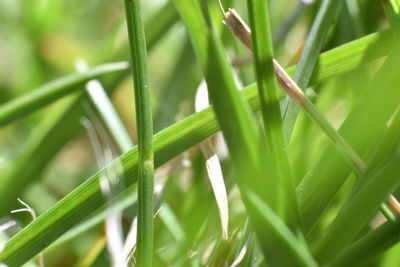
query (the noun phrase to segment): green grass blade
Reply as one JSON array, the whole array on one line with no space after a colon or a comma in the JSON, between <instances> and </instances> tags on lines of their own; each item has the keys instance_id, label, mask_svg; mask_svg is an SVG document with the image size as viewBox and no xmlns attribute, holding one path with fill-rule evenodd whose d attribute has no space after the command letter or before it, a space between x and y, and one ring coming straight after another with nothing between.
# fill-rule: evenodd
<instances>
[{"instance_id":1,"label":"green grass blade","mask_svg":"<svg viewBox=\"0 0 400 267\"><path fill-rule=\"evenodd\" d=\"M398 63L400 59L400 54L397 50L393 50L389 55L373 81L365 91L359 102L353 109L340 128L339 132L343 137L356 152L359 155L363 155L374 141L378 138L379 134L384 130L386 123L395 111L398 105L399 92L396 85L400 82L400 67ZM309 230L318 219L342 185L350 173L350 168L345 164L343 159L337 154L333 146L329 146L325 151L308 175L305 176L297 189L300 201L300 206L304 217L305 227Z\"/></svg>"},{"instance_id":2,"label":"green grass blade","mask_svg":"<svg viewBox=\"0 0 400 267\"><path fill-rule=\"evenodd\" d=\"M394 222L387 222L381 226L374 230L369 233L359 240L355 242L347 248L334 259L329 263L325 266L333 267L352 266L362 263L366 262L374 256L383 250L388 248L393 245L398 244L398 236L400 232L400 219Z\"/></svg>"},{"instance_id":3,"label":"green grass blade","mask_svg":"<svg viewBox=\"0 0 400 267\"><path fill-rule=\"evenodd\" d=\"M209 96L211 100L219 122L222 128L230 150L234 158L234 162L238 164L237 172L241 172L246 169L248 162L254 162L255 165L252 169L256 172L254 179L258 177L257 171L261 171L256 163L259 156L260 135L257 128L255 120L252 115L250 110L243 100L238 91L234 81L232 71L222 51L222 49L214 33L209 27L201 11L203 7L197 0L193 3L177 0L176 2L179 10L187 26L206 80L209 92ZM231 119L223 119L228 113ZM248 158L248 161L241 160L241 157ZM244 153L239 157L239 153Z\"/></svg>"},{"instance_id":4,"label":"green grass blade","mask_svg":"<svg viewBox=\"0 0 400 267\"><path fill-rule=\"evenodd\" d=\"M280 205L278 196L279 184L274 174L265 176L263 165L270 163L271 156L267 156L264 140L261 136L251 112L244 102L234 82L232 71L221 45L215 34L201 12L202 8L199 2L191 3L181 0L176 0L177 6L188 28L207 83L210 98L213 104L217 119L221 128L228 146L232 162L235 167L236 179L241 192L241 196L250 215L250 219L254 227L266 259L273 266L279 266L287 264L302 264L299 255L287 246L294 240L283 241L280 237L285 236L277 234L275 230L265 226L261 211L256 209L250 203L248 192L253 192L271 206L271 210L278 212ZM292 222L298 228L300 223L296 221ZM279 216L275 215L276 219L280 221ZM281 215L284 221L288 219ZM271 168L265 167L269 172Z\"/></svg>"},{"instance_id":5,"label":"green grass blade","mask_svg":"<svg viewBox=\"0 0 400 267\"><path fill-rule=\"evenodd\" d=\"M267 2L263 1L247 0L248 5L252 38L253 50L258 92L260 98L261 112L264 124L264 129L266 138L267 148L271 155L271 164L269 164L267 169L276 175L274 179L279 180L286 192L284 198L288 200L284 205L290 228L298 233L302 233L302 223L296 196L294 183L292 179L291 168L287 152L287 145L283 130L283 125L279 101L278 88L273 62L273 50L271 36ZM272 172L273 168L277 171Z\"/></svg>"},{"instance_id":6,"label":"green grass blade","mask_svg":"<svg viewBox=\"0 0 400 267\"><path fill-rule=\"evenodd\" d=\"M9 241L0 257L0 261L12 265L20 265L27 261L67 231L105 204L104 200L99 187L99 178L102 172L106 171L106 168L91 177L84 183L60 201L52 208L20 232ZM211 107L203 111L195 114L154 135L155 167L158 167L182 152L205 139L218 131L218 125ZM348 52L349 45L345 45L322 54L312 81L317 82L327 79L335 75L343 73L385 54L392 46L393 35L383 32L366 37L350 44L351 49L357 49L355 54ZM126 187L128 187L137 181L137 146L117 159L123 167ZM242 92L254 111L259 109L259 104L256 84L246 87ZM360 58L371 48L383 47L381 51L375 50L374 57ZM350 53L349 60L344 62L340 56L344 53ZM3 190L11 190L10 186ZM56 129L52 123L51 129ZM3 210L7 212L7 206ZM329 58L324 57L329 54Z\"/></svg>"},{"instance_id":7,"label":"green grass blade","mask_svg":"<svg viewBox=\"0 0 400 267\"><path fill-rule=\"evenodd\" d=\"M131 49L131 55L134 77L135 102L138 142L138 213L137 240L137 262L138 266L152 266L153 252L153 232L154 198L154 165L153 142L153 127L147 61L147 53L144 29L141 16L140 1L124 0L127 20L129 40Z\"/></svg>"},{"instance_id":8,"label":"green grass blade","mask_svg":"<svg viewBox=\"0 0 400 267\"><path fill-rule=\"evenodd\" d=\"M69 75L44 85L34 90L30 93L21 96L11 101L0 106L0 126L5 125L18 119L72 92L82 89L81 85L92 79L97 78L106 74L123 70L129 68L126 63L121 62L119 63L110 63L98 66L93 68L87 72Z\"/></svg>"},{"instance_id":9,"label":"green grass blade","mask_svg":"<svg viewBox=\"0 0 400 267\"><path fill-rule=\"evenodd\" d=\"M312 76L318 57L326 35L336 12L342 3L342 0L323 0L318 12L317 16L314 21L305 46L293 77L295 81L303 91L306 89ZM287 140L291 140L290 139L299 109L295 103L288 96L285 100L283 107L284 127Z\"/></svg>"},{"instance_id":10,"label":"green grass blade","mask_svg":"<svg viewBox=\"0 0 400 267\"><path fill-rule=\"evenodd\" d=\"M277 216L256 194L252 193L248 193L249 197L249 201L255 210L256 209L263 219L259 222L263 223L262 227L271 229L275 232L275 236L281 240L280 242L285 243L287 248L291 251L294 256L297 257L297 266L318 266L318 265L311 255L307 248L296 238L290 230ZM285 261L281 258L282 262ZM288 266L287 264L282 266ZM266 259L267 261L270 259ZM278 253L277 251L274 252Z\"/></svg>"},{"instance_id":11,"label":"green grass blade","mask_svg":"<svg viewBox=\"0 0 400 267\"><path fill-rule=\"evenodd\" d=\"M352 199L342 210L328 228L322 235L315 245L313 252L316 258L321 264L326 263L333 258L345 247L346 247L359 232L372 218L378 210L380 205L394 190L399 184L398 174L400 170L400 157L398 154L391 159L382 167L374 171L366 184L356 193Z\"/></svg>"},{"instance_id":12,"label":"green grass blade","mask_svg":"<svg viewBox=\"0 0 400 267\"><path fill-rule=\"evenodd\" d=\"M369 155L369 159L367 163L367 167L363 175L357 182L352 193L354 194L357 191L369 180L365 178L371 177L371 172L375 170L384 160L386 160L396 147L398 140L397 136L400 136L400 108L397 108L395 113L388 123L386 128L376 144Z\"/></svg>"},{"instance_id":13,"label":"green grass blade","mask_svg":"<svg viewBox=\"0 0 400 267\"><path fill-rule=\"evenodd\" d=\"M383 8L390 24L392 30L395 34L398 39L400 38L400 1L398 0L391 0L387 1L382 1Z\"/></svg>"},{"instance_id":14,"label":"green grass blade","mask_svg":"<svg viewBox=\"0 0 400 267\"><path fill-rule=\"evenodd\" d=\"M161 37L165 35L179 19L179 15L172 1L169 0L167 3L158 10L146 21L144 26L145 30L146 38L146 44L148 49L152 48L160 39Z\"/></svg>"},{"instance_id":15,"label":"green grass blade","mask_svg":"<svg viewBox=\"0 0 400 267\"><path fill-rule=\"evenodd\" d=\"M172 72L168 80L162 88L160 88L160 94L158 103L154 118L154 131L157 132L166 128L176 122L176 117L180 110L180 103L185 100L191 100L195 98L196 89L201 80L201 74L198 68L198 64L195 60L195 55L192 47L189 38L185 35L184 45ZM185 79L181 79L180 77L185 77Z\"/></svg>"},{"instance_id":16,"label":"green grass blade","mask_svg":"<svg viewBox=\"0 0 400 267\"><path fill-rule=\"evenodd\" d=\"M82 126L79 122L81 117L85 112L82 106L81 102L86 101L84 96L81 93L80 96L71 96L70 100L64 99L56 106L51 109L29 137L27 141L24 145L21 153L15 159L13 165L6 169L6 173L2 177L0 184L0 203L16 203L16 199L21 193L24 188L36 179L40 178L43 170L64 145L79 134L82 130ZM174 6L167 5L163 7L152 17L146 23L145 27L150 33L160 27L156 18L161 14L177 14L169 23L173 23L178 19L178 15ZM128 69L120 72L120 75L110 82L105 83L105 88L107 92L111 93L126 77L129 73ZM158 35L149 33L148 43L148 49L151 50L157 42L165 35L167 31L157 30ZM7 214L15 205L0 205L0 214ZM41 157L36 157L39 153ZM18 183L14 183L17 179Z\"/></svg>"},{"instance_id":17,"label":"green grass blade","mask_svg":"<svg viewBox=\"0 0 400 267\"><path fill-rule=\"evenodd\" d=\"M109 205L105 205L102 207L91 216L83 222L67 232L60 238L55 242L45 249L45 253L67 244L70 241L78 237L93 228L100 227L110 213ZM137 202L137 184L136 184L128 188L121 194L117 197L113 203L113 208L115 208L115 211L121 211L125 210L133 205Z\"/></svg>"},{"instance_id":18,"label":"green grass blade","mask_svg":"<svg viewBox=\"0 0 400 267\"><path fill-rule=\"evenodd\" d=\"M116 110L112 104L110 99L104 89L101 83L97 80L90 80L86 85L86 90L88 95L97 111L100 115L105 124L105 125L112 136L119 149L120 152L125 153L129 151L134 146L125 127L122 122ZM85 62L81 61L77 66L78 71L86 71L89 69Z\"/></svg>"}]
</instances>

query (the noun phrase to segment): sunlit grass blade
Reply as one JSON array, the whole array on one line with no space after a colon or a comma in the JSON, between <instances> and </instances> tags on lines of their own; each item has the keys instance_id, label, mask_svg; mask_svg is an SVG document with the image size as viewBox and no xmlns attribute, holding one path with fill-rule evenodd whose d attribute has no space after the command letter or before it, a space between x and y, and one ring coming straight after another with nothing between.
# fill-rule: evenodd
<instances>
[{"instance_id":1,"label":"sunlit grass blade","mask_svg":"<svg viewBox=\"0 0 400 267\"><path fill-rule=\"evenodd\" d=\"M7 124L40 108L68 94L81 89L83 84L92 79L97 78L105 74L120 71L128 68L128 64L121 62L119 63L110 63L95 67L85 72L71 75L55 80L36 89L31 92L10 101L0 106L0 126Z\"/></svg>"},{"instance_id":2,"label":"sunlit grass blade","mask_svg":"<svg viewBox=\"0 0 400 267\"><path fill-rule=\"evenodd\" d=\"M398 244L398 235L400 232L400 221L399 219L394 222L389 221L380 226L376 229L371 231L359 240L355 242L345 249L330 262L326 266L332 267L353 266L357 264L368 262L374 256L379 253L393 245Z\"/></svg>"},{"instance_id":3,"label":"sunlit grass blade","mask_svg":"<svg viewBox=\"0 0 400 267\"><path fill-rule=\"evenodd\" d=\"M252 32L251 36L257 81L258 94L260 98L261 110L264 126L264 133L266 138L267 148L271 155L270 159L272 163L267 165L271 176L276 176L272 179L279 181L285 192L283 208L286 210L287 222L290 228L298 234L302 234L302 223L293 180L287 150L287 146L284 134L278 92L278 85L275 77L275 73L273 61L273 51L267 1L261 1L247 0Z\"/></svg>"},{"instance_id":4,"label":"sunlit grass blade","mask_svg":"<svg viewBox=\"0 0 400 267\"><path fill-rule=\"evenodd\" d=\"M154 178L153 130L152 115L147 60L147 52L143 22L142 23L141 5L140 1L136 1L124 0L125 6L131 55L134 77L135 104L138 141L138 215L137 238L137 263L140 267L145 266L151 267L153 256L153 240Z\"/></svg>"},{"instance_id":5,"label":"sunlit grass blade","mask_svg":"<svg viewBox=\"0 0 400 267\"><path fill-rule=\"evenodd\" d=\"M322 46L332 21L343 0L323 0L308 36L307 41L302 53L293 78L295 81L303 91L307 88L316 64ZM295 103L287 96L283 105L284 129L288 141L290 139L299 109Z\"/></svg>"},{"instance_id":6,"label":"sunlit grass blade","mask_svg":"<svg viewBox=\"0 0 400 267\"><path fill-rule=\"evenodd\" d=\"M111 102L101 83L97 80L90 80L86 85L86 90L91 100L97 111L100 115L118 147L120 152L125 153L129 151L133 146L133 144L126 129L121 120L117 112ZM88 70L89 68L83 60L76 63L77 71L83 72Z\"/></svg>"},{"instance_id":7,"label":"sunlit grass blade","mask_svg":"<svg viewBox=\"0 0 400 267\"><path fill-rule=\"evenodd\" d=\"M105 204L98 183L100 172L93 176L63 199L47 212L41 216L33 223L25 228L9 241L0 257L0 261L13 265L20 265L28 260L63 234ZM346 72L386 54L394 46L393 37L389 31L370 35L352 43L336 48L321 55L312 82L318 82ZM208 108L181 121L155 135L154 139L155 167L159 166L218 131L218 125L212 108ZM127 188L137 181L137 146L118 159L124 168L125 184ZM253 110L259 110L259 104L256 84L246 87L242 92ZM14 187L1 187L5 193L0 195L15 199L18 194L14 193L13 197L6 194ZM51 120L51 134L58 124ZM348 54L348 60L342 60L341 54ZM4 212L10 211L1 205ZM71 110L78 111L79 105ZM330 157L323 163L329 162ZM30 176L26 174L29 182ZM53 153L46 152L49 156ZM365 53L371 49L371 53ZM79 112L75 117L79 118ZM290 68L286 71L290 73ZM65 119L60 121L69 121Z\"/></svg>"},{"instance_id":8,"label":"sunlit grass blade","mask_svg":"<svg viewBox=\"0 0 400 267\"><path fill-rule=\"evenodd\" d=\"M400 53L394 49L389 55L383 65L370 85L365 91L359 102L353 109L338 131L358 155L363 155L384 129L388 120L394 113L398 105L397 97L400 97L396 86L399 82L400 75L400 68L398 63L400 59ZM344 160L335 151L334 146L329 146L315 165L308 175L303 178L297 189L300 201L300 205L304 216L306 229L309 230L317 220L340 188L350 173L350 169L348 165L343 164Z\"/></svg>"}]
</instances>

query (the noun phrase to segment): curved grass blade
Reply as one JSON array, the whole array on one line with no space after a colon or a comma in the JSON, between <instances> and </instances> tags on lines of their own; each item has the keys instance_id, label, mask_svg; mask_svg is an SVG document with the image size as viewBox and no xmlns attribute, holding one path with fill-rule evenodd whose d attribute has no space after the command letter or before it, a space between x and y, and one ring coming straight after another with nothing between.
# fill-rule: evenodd
<instances>
[{"instance_id":1,"label":"curved grass blade","mask_svg":"<svg viewBox=\"0 0 400 267\"><path fill-rule=\"evenodd\" d=\"M105 74L120 71L128 68L128 64L123 62L117 63L109 63L95 67L85 72L70 75L51 82L33 90L33 91L10 101L0 106L0 126L5 125L18 119L68 94L81 89L81 84L82 85L92 79L97 78Z\"/></svg>"},{"instance_id":2,"label":"curved grass blade","mask_svg":"<svg viewBox=\"0 0 400 267\"><path fill-rule=\"evenodd\" d=\"M21 265L57 239L64 233L98 209L106 204L99 188L99 178L101 170L60 201L51 209L21 231L9 241L0 257L0 261L12 265ZM384 55L393 47L393 35L386 31L372 35L320 55L321 64L317 64L317 69L312 81L317 82L348 71ZM218 125L211 107L204 111L194 114L162 131L154 136L155 168L159 166L218 131ZM125 184L127 191L137 180L137 146L118 159L124 168ZM259 104L256 86L254 83L241 91L254 111L259 109ZM343 61L340 55L344 53L349 55L348 61ZM372 53L366 53L367 57L361 56L372 47L377 49ZM10 186L4 190L11 190ZM291 68L293 74L294 68Z\"/></svg>"}]
</instances>

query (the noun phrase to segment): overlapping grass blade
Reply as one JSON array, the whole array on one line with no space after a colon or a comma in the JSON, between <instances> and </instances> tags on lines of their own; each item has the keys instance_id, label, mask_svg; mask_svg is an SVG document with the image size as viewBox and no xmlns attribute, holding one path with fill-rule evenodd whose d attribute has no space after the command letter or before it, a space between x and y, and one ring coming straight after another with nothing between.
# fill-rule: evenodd
<instances>
[{"instance_id":1,"label":"overlapping grass blade","mask_svg":"<svg viewBox=\"0 0 400 267\"><path fill-rule=\"evenodd\" d=\"M44 85L28 93L0 106L0 126L7 124L40 108L68 94L81 89L83 84L92 79L97 78L105 74L124 70L128 68L127 63L121 62L117 63L109 63L95 67L85 72L69 75Z\"/></svg>"},{"instance_id":2,"label":"overlapping grass blade","mask_svg":"<svg viewBox=\"0 0 400 267\"><path fill-rule=\"evenodd\" d=\"M261 1L247 0L250 20L250 25L252 32L252 43L257 81L258 94L260 98L261 110L264 126L264 132L266 139L267 149L270 154L265 169L267 168L272 178L280 183L285 193L283 199L283 209L286 210L286 216L289 227L298 234L302 234L302 226L300 213L289 161L287 150L287 146L284 134L278 92L278 87L273 62L273 51L267 1Z\"/></svg>"},{"instance_id":3,"label":"overlapping grass blade","mask_svg":"<svg viewBox=\"0 0 400 267\"><path fill-rule=\"evenodd\" d=\"M117 112L112 104L110 99L104 89L101 83L97 80L90 80L86 85L86 90L90 98L92 103L95 107L97 111L100 115L118 147L119 151L123 153L128 152L132 147L133 149L133 144L126 129L121 120ZM87 70L89 68L84 61L77 64L77 69L82 72Z\"/></svg>"},{"instance_id":4,"label":"overlapping grass blade","mask_svg":"<svg viewBox=\"0 0 400 267\"><path fill-rule=\"evenodd\" d=\"M368 180L366 177L371 177L371 172L378 167L378 165L388 158L391 153L395 150L398 142L398 136L400 136L400 107L398 107L394 115L388 123L386 128L373 149L370 155L367 163L367 167L362 177L358 180L353 193L360 189Z\"/></svg>"},{"instance_id":5,"label":"overlapping grass blade","mask_svg":"<svg viewBox=\"0 0 400 267\"><path fill-rule=\"evenodd\" d=\"M97 173L59 202L55 206L24 229L9 241L0 257L0 261L13 265L20 265L28 260L63 234L105 204L104 200L99 187L99 175L104 169ZM318 82L339 74L346 72L386 54L394 46L393 35L386 31L365 37L359 40L327 52L321 55L312 82ZM218 131L218 125L211 107L201 112L193 115L155 135L154 139L155 167L159 166ZM125 182L128 187L137 181L137 146L129 152L121 156L117 161L121 163L124 169ZM259 103L256 85L252 84L242 91L253 110L259 110ZM68 121L68 117L62 120L52 120L50 124L51 134L57 127L54 121ZM347 60L342 60L341 54L348 54ZM288 72L293 74L294 68L289 68ZM56 152L49 151L49 155ZM66 115L64 110L61 115ZM3 211L8 211L6 206ZM76 115L78 119L80 113Z\"/></svg>"},{"instance_id":6,"label":"overlapping grass blade","mask_svg":"<svg viewBox=\"0 0 400 267\"><path fill-rule=\"evenodd\" d=\"M390 0L388 1L382 1L382 4L387 18L391 26L391 30L395 33L396 37L400 40L400 1L398 0Z\"/></svg>"},{"instance_id":7,"label":"overlapping grass blade","mask_svg":"<svg viewBox=\"0 0 400 267\"><path fill-rule=\"evenodd\" d=\"M388 56L385 62L370 85L365 91L359 102L353 109L340 128L339 132L349 144L354 149L358 155L364 155L371 145L378 137L385 128L386 123L395 111L398 105L399 92L396 86L400 81L400 67L398 63L400 59L400 51L394 50ZM306 229L309 230L319 218L330 202L342 185L350 173L350 168L338 154L333 146L329 146L310 172L302 180L297 189Z\"/></svg>"},{"instance_id":8,"label":"overlapping grass blade","mask_svg":"<svg viewBox=\"0 0 400 267\"><path fill-rule=\"evenodd\" d=\"M82 126L79 122L81 117L85 112L82 105L86 98L86 94L80 93L81 94L69 97L61 102L47 113L45 117L35 129L29 137L24 146L21 153L15 159L13 165L7 168L1 180L0 187L0 202L5 203L14 203L17 198L23 189L36 179L40 178L43 170L64 145L79 134L82 130ZM167 14L169 18L167 25L175 23L179 17L174 5L168 4L163 7L152 17L148 21L145 26L145 29L148 33L147 46L150 51L153 48L157 41L161 39L167 32L156 18L163 14ZM129 73L129 70L120 71L120 75L104 85L106 91L111 93L126 77ZM0 214L7 214L13 208L6 205L0 205ZM36 157L39 153L41 157ZM18 183L14 183L17 179ZM120 53L118 50L116 54Z\"/></svg>"},{"instance_id":9,"label":"overlapping grass blade","mask_svg":"<svg viewBox=\"0 0 400 267\"><path fill-rule=\"evenodd\" d=\"M296 264L304 265L303 256L297 251L291 250L288 245L294 240L283 241L281 236L286 236L279 234L270 227L265 227L265 218L260 210L256 209L251 203L248 193L253 192L275 212L279 212L279 183L274 174L265 176L265 170L262 166L270 163L271 155L267 156L264 140L248 107L242 98L235 84L232 71L221 45L209 22L206 21L207 7L201 6L199 1L189 3L185 1L177 0L177 6L189 30L201 66L207 83L209 93L216 115L229 149L232 162L235 167L237 183L241 192L241 196L250 215L250 219L255 229L267 262L273 266L278 266ZM292 221L295 227L299 227L299 221ZM281 215L284 220L289 220ZM203 8L204 14L200 12Z\"/></svg>"},{"instance_id":10,"label":"overlapping grass blade","mask_svg":"<svg viewBox=\"0 0 400 267\"><path fill-rule=\"evenodd\" d=\"M398 243L398 235L400 231L400 221L399 219L394 222L389 221L380 226L376 229L370 232L359 240L352 244L341 253L334 259L326 265L330 267L353 266L356 264L360 264L368 262L374 256L380 252Z\"/></svg>"},{"instance_id":11,"label":"overlapping grass blade","mask_svg":"<svg viewBox=\"0 0 400 267\"><path fill-rule=\"evenodd\" d=\"M372 218L378 210L380 205L394 190L399 184L398 174L400 169L400 156L397 154L389 160L383 165L373 171L367 183L356 193L352 199L342 210L328 228L321 236L315 245L313 252L316 258L321 264L326 263L333 258L345 247L346 247L359 232Z\"/></svg>"},{"instance_id":12,"label":"overlapping grass blade","mask_svg":"<svg viewBox=\"0 0 400 267\"><path fill-rule=\"evenodd\" d=\"M262 223L263 221L263 227L268 228L275 232L276 237L280 239L280 242L285 243L287 249L291 250L292 254L297 258L296 260L297 266L318 266L308 250L308 248L304 246L290 230L262 200L255 193L249 192L249 201L253 207L253 208L257 210L260 215L264 217ZM281 262L285 262L285 259L281 259ZM270 259L266 259L267 263ZM283 266L278 264L277 266Z\"/></svg>"},{"instance_id":13,"label":"overlapping grass blade","mask_svg":"<svg viewBox=\"0 0 400 267\"><path fill-rule=\"evenodd\" d=\"M314 21L298 64L293 79L303 91L306 89L312 76L318 57L326 35L336 12L343 1L341 0L323 0L319 9L317 16ZM290 139L299 109L297 105L287 96L283 106L284 128L287 140L291 140Z\"/></svg>"}]
</instances>

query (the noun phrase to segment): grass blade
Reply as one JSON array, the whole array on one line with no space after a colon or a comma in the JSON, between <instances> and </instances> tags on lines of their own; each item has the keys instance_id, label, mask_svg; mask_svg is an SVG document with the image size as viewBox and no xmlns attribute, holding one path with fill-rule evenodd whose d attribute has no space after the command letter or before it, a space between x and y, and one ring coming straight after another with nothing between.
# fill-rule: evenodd
<instances>
[{"instance_id":1,"label":"grass blade","mask_svg":"<svg viewBox=\"0 0 400 267\"><path fill-rule=\"evenodd\" d=\"M82 126L79 122L80 118L85 112L81 103L86 101L86 96L83 94L78 94L62 100L47 113L45 117L30 135L23 147L22 152L15 159L13 165L8 167L0 182L0 203L16 203L16 200L24 188L36 179L40 178L44 169L55 155L59 152L62 147L81 132ZM149 51L153 48L155 43L163 37L168 31L158 29L162 26L156 18L162 13L171 17L167 24L173 24L178 18L178 14L174 5L168 5L163 7L152 17L147 21L145 27L148 33L147 43ZM130 72L127 68L126 70L120 72L120 75L111 81L104 84L107 92L111 94ZM5 205L0 205L0 214L8 214L13 207ZM40 153L41 157L35 157ZM118 50L116 54L121 53ZM119 57L114 54L113 57ZM15 183L16 179L19 183Z\"/></svg>"},{"instance_id":2,"label":"grass blade","mask_svg":"<svg viewBox=\"0 0 400 267\"><path fill-rule=\"evenodd\" d=\"M323 0L317 15L314 21L301 56L293 78L300 88L304 91L307 87L311 78L317 62L318 55L333 18L341 4L344 0ZM295 103L288 96L285 100L283 107L284 127L285 133L288 141L290 139L297 116L299 109Z\"/></svg>"},{"instance_id":3,"label":"grass blade","mask_svg":"<svg viewBox=\"0 0 400 267\"><path fill-rule=\"evenodd\" d=\"M257 195L253 193L249 193L249 200L251 204L258 212L263 218L263 227L269 227L275 232L276 236L280 239L282 243L286 243L286 247L291 250L292 254L297 258L297 266L319 266L312 257L310 253L306 247L296 238L290 230L276 215ZM280 260L284 261L283 259Z\"/></svg>"},{"instance_id":4,"label":"grass blade","mask_svg":"<svg viewBox=\"0 0 400 267\"><path fill-rule=\"evenodd\" d=\"M289 228L299 234L303 233L300 213L291 172L291 168L287 152L287 146L283 130L283 125L279 101L277 79L276 81L273 60L273 51L267 2L263 1L247 0L252 32L251 36L257 81L258 93L260 98L261 112L263 119L267 146L267 150L270 151L272 163L270 164L272 168L267 169L276 175L274 179L279 181L286 192L284 198L288 200L284 207L288 220ZM273 172L272 169L277 169Z\"/></svg>"},{"instance_id":5,"label":"grass blade","mask_svg":"<svg viewBox=\"0 0 400 267\"><path fill-rule=\"evenodd\" d=\"M345 206L325 232L322 235L315 245L313 252L316 258L321 264L326 263L337 255L343 248L347 246L363 227L376 213L380 205L387 197L399 184L398 174L400 169L400 157L398 154L389 161L382 167L372 172L372 176L366 184L357 192L349 203Z\"/></svg>"},{"instance_id":6,"label":"grass blade","mask_svg":"<svg viewBox=\"0 0 400 267\"><path fill-rule=\"evenodd\" d=\"M381 1L387 18L391 26L391 30L393 31L398 39L400 38L400 1L398 0L391 0L387 1Z\"/></svg>"},{"instance_id":7,"label":"grass blade","mask_svg":"<svg viewBox=\"0 0 400 267\"><path fill-rule=\"evenodd\" d=\"M105 168L94 175L67 196L61 200L52 208L32 223L26 227L9 241L0 257L0 261L10 265L21 265L55 240L68 230L91 214L99 208L105 205L104 199L99 188L99 177ZM218 131L218 125L211 107L185 119L162 131L154 136L155 167L159 167L169 160ZM393 37L389 31L370 35L348 45L343 46L327 52L321 55L315 75L311 81L317 82L345 72L385 54L393 46ZM116 160L123 166L126 188L137 182L137 146ZM259 104L256 86L253 84L244 89L242 93L254 111L259 109ZM376 53L367 53L367 58L361 57L372 48L379 48L383 49L372 50ZM340 56L344 53L349 53L349 58L344 62ZM5 193L13 187L0 187ZM5 213L8 207L3 207ZM109 164L106 168L113 168ZM294 68L291 68L293 74Z\"/></svg>"},{"instance_id":8,"label":"grass blade","mask_svg":"<svg viewBox=\"0 0 400 267\"><path fill-rule=\"evenodd\" d=\"M326 266L332 267L351 266L365 262L372 258L375 255L385 249L398 243L398 235L400 231L400 219L394 222L390 221L375 229L359 240L355 242L341 253Z\"/></svg>"},{"instance_id":9,"label":"grass blade","mask_svg":"<svg viewBox=\"0 0 400 267\"><path fill-rule=\"evenodd\" d=\"M0 126L5 125L18 119L62 97L77 90L81 89L81 85L92 79L97 78L105 74L120 71L128 68L127 64L123 62L117 63L110 63L98 66L93 68L87 72L69 75L44 85L34 90L30 93L21 96L0 106Z\"/></svg>"},{"instance_id":10,"label":"grass blade","mask_svg":"<svg viewBox=\"0 0 400 267\"><path fill-rule=\"evenodd\" d=\"M200 148L204 157L206 161L206 166L208 175L214 194L218 208L221 221L222 231L222 237L224 240L228 240L228 226L229 222L228 199L224 179L220 162L218 156L214 151L214 146L210 138L200 143ZM195 105L196 113L209 107L208 95L207 90L207 86L204 81L200 85L196 94Z\"/></svg>"},{"instance_id":11,"label":"grass blade","mask_svg":"<svg viewBox=\"0 0 400 267\"><path fill-rule=\"evenodd\" d=\"M264 141L250 112L240 95L234 82L231 68L219 42L210 24L206 22L207 10L203 16L201 12L202 8L199 2L189 3L182 0L177 0L177 6L188 28L208 86L209 95L228 146L232 162L235 167L237 183L241 192L241 196L250 215L250 219L254 227L266 259L273 266L279 266L287 264L302 264L298 251L291 250L288 245L292 240L283 241L280 235L270 227L265 227L265 220L261 212L251 205L248 193L253 192L269 205L274 212L278 212L283 205L279 202L279 184L274 173L265 178L263 164L269 164L272 155L267 155ZM274 215L279 220L290 220L280 213L281 217ZM208 9L203 6L203 11Z\"/></svg>"},{"instance_id":12,"label":"grass blade","mask_svg":"<svg viewBox=\"0 0 400 267\"><path fill-rule=\"evenodd\" d=\"M367 89L358 103L353 109L338 131L358 155L363 155L384 129L388 121L395 111L398 105L397 97L399 93L396 86L399 82L400 74L400 67L398 63L400 59L400 53L394 49L389 55L373 81ZM335 151L334 146L329 146L320 158L313 169L306 175L298 186L297 191L299 196L301 209L304 215L306 229L309 230L318 219L350 173L350 168L343 164L343 160Z\"/></svg>"},{"instance_id":13,"label":"grass blade","mask_svg":"<svg viewBox=\"0 0 400 267\"><path fill-rule=\"evenodd\" d=\"M138 266L152 266L153 250L153 235L154 183L154 166L153 143L153 135L152 116L147 61L147 53L144 29L141 16L140 1L124 0L127 20L129 40L131 49L131 54L134 76L134 85L137 129L138 133L138 207L137 244L137 262Z\"/></svg>"},{"instance_id":14,"label":"grass blade","mask_svg":"<svg viewBox=\"0 0 400 267\"><path fill-rule=\"evenodd\" d=\"M116 111L100 82L97 80L90 80L86 85L86 90L91 100L97 111L100 115L109 131L113 137L114 140L118 146L120 152L125 153L129 151L133 146L133 144L126 129ZM87 71L88 67L84 61L77 62L77 68L79 72Z\"/></svg>"}]
</instances>

